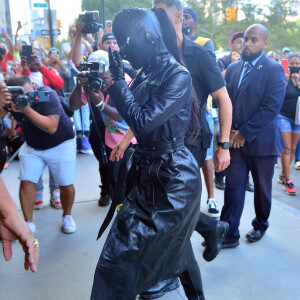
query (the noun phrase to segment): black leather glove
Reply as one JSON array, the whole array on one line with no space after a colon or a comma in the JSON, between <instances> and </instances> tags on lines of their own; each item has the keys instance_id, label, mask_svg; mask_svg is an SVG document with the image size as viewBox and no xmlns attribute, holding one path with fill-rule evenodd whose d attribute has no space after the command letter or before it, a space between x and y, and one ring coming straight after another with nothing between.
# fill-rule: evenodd
<instances>
[{"instance_id":1,"label":"black leather glove","mask_svg":"<svg viewBox=\"0 0 300 300\"><path fill-rule=\"evenodd\" d=\"M124 70L124 66L120 55L119 52L118 52L114 50L113 52L110 46L108 50L109 56L109 68L112 80L115 82L121 80L125 80Z\"/></svg>"}]
</instances>

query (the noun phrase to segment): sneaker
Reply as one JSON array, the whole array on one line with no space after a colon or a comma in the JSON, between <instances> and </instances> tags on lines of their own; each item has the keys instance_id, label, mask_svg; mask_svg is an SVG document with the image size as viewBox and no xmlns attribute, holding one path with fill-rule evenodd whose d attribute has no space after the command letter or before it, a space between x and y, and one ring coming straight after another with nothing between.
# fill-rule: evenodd
<instances>
[{"instance_id":1,"label":"sneaker","mask_svg":"<svg viewBox=\"0 0 300 300\"><path fill-rule=\"evenodd\" d=\"M284 184L286 183L286 179L284 175L282 174L280 174L277 181L279 182L277 183Z\"/></svg>"},{"instance_id":2,"label":"sneaker","mask_svg":"<svg viewBox=\"0 0 300 300\"><path fill-rule=\"evenodd\" d=\"M225 176L215 175L215 187L220 190L225 190L226 184L225 186L224 177Z\"/></svg>"},{"instance_id":3,"label":"sneaker","mask_svg":"<svg viewBox=\"0 0 300 300\"><path fill-rule=\"evenodd\" d=\"M88 149L90 150L80 150L80 153L89 155L93 155L94 154L92 149Z\"/></svg>"},{"instance_id":4,"label":"sneaker","mask_svg":"<svg viewBox=\"0 0 300 300\"><path fill-rule=\"evenodd\" d=\"M289 195L296 195L296 188L294 186L294 182L292 180L288 180L290 181L285 182L285 192Z\"/></svg>"},{"instance_id":5,"label":"sneaker","mask_svg":"<svg viewBox=\"0 0 300 300\"><path fill-rule=\"evenodd\" d=\"M62 209L62 207L60 197L60 191L59 189L55 189L50 192L50 205L58 209Z\"/></svg>"},{"instance_id":6,"label":"sneaker","mask_svg":"<svg viewBox=\"0 0 300 300\"><path fill-rule=\"evenodd\" d=\"M43 190L36 190L35 193L35 199L34 208L35 210L39 210L43 208L45 206L43 200Z\"/></svg>"},{"instance_id":7,"label":"sneaker","mask_svg":"<svg viewBox=\"0 0 300 300\"><path fill-rule=\"evenodd\" d=\"M213 198L211 198L207 200L208 214L209 216L214 217L219 217L220 213L217 205L217 201Z\"/></svg>"},{"instance_id":8,"label":"sneaker","mask_svg":"<svg viewBox=\"0 0 300 300\"><path fill-rule=\"evenodd\" d=\"M300 170L300 161L298 160L296 160L294 164L294 168L297 170Z\"/></svg>"},{"instance_id":9,"label":"sneaker","mask_svg":"<svg viewBox=\"0 0 300 300\"><path fill-rule=\"evenodd\" d=\"M28 226L32 232L33 233L37 232L36 231L36 227L34 223L29 221L26 222Z\"/></svg>"},{"instance_id":10,"label":"sneaker","mask_svg":"<svg viewBox=\"0 0 300 300\"><path fill-rule=\"evenodd\" d=\"M72 233L76 231L76 225L71 215L66 215L62 217L62 230L63 232L68 234Z\"/></svg>"}]
</instances>

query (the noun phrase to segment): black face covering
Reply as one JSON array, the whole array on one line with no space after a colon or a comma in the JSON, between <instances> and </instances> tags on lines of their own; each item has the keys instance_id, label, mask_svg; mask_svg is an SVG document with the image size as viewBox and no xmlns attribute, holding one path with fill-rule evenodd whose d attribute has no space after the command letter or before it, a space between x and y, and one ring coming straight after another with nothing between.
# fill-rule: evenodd
<instances>
[{"instance_id":1,"label":"black face covering","mask_svg":"<svg viewBox=\"0 0 300 300\"><path fill-rule=\"evenodd\" d=\"M295 73L299 74L300 68L300 67L289 67L290 71L290 74L294 74Z\"/></svg>"},{"instance_id":2,"label":"black face covering","mask_svg":"<svg viewBox=\"0 0 300 300\"><path fill-rule=\"evenodd\" d=\"M0 47L0 55L5 55L6 53L6 49L4 47Z\"/></svg>"},{"instance_id":3,"label":"black face covering","mask_svg":"<svg viewBox=\"0 0 300 300\"><path fill-rule=\"evenodd\" d=\"M135 9L125 9L117 14L113 22L113 32L116 37L120 50L120 54L122 58L128 60L132 65L134 69L139 69L142 67L150 65L154 61L155 57L167 51L162 38L159 24L153 12L149 10L133 8Z\"/></svg>"},{"instance_id":4,"label":"black face covering","mask_svg":"<svg viewBox=\"0 0 300 300\"><path fill-rule=\"evenodd\" d=\"M182 33L186 35L187 37L192 31L193 30L189 27L182 27Z\"/></svg>"}]
</instances>

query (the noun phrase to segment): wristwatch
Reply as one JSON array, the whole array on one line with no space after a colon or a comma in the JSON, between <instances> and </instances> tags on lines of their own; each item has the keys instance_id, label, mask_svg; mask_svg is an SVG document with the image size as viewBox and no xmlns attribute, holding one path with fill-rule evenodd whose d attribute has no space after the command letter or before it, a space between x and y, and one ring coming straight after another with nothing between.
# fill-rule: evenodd
<instances>
[{"instance_id":1,"label":"wristwatch","mask_svg":"<svg viewBox=\"0 0 300 300\"><path fill-rule=\"evenodd\" d=\"M231 143L227 142L225 142L221 143L223 142L218 142L218 146L220 146L224 149L230 149L231 145Z\"/></svg>"}]
</instances>

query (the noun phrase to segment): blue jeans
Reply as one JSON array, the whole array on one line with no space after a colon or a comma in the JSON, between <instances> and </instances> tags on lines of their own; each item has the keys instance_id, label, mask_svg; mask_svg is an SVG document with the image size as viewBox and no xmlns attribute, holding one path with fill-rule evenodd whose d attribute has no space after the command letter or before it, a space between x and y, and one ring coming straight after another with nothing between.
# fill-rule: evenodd
<instances>
[{"instance_id":1,"label":"blue jeans","mask_svg":"<svg viewBox=\"0 0 300 300\"><path fill-rule=\"evenodd\" d=\"M300 161L300 140L299 140L295 153L295 160Z\"/></svg>"},{"instance_id":2,"label":"blue jeans","mask_svg":"<svg viewBox=\"0 0 300 300\"><path fill-rule=\"evenodd\" d=\"M74 124L76 129L76 131L82 130L80 131L90 131L90 110L88 104L84 105L79 109L75 111L74 112L74 117L73 115L74 120Z\"/></svg>"}]
</instances>

